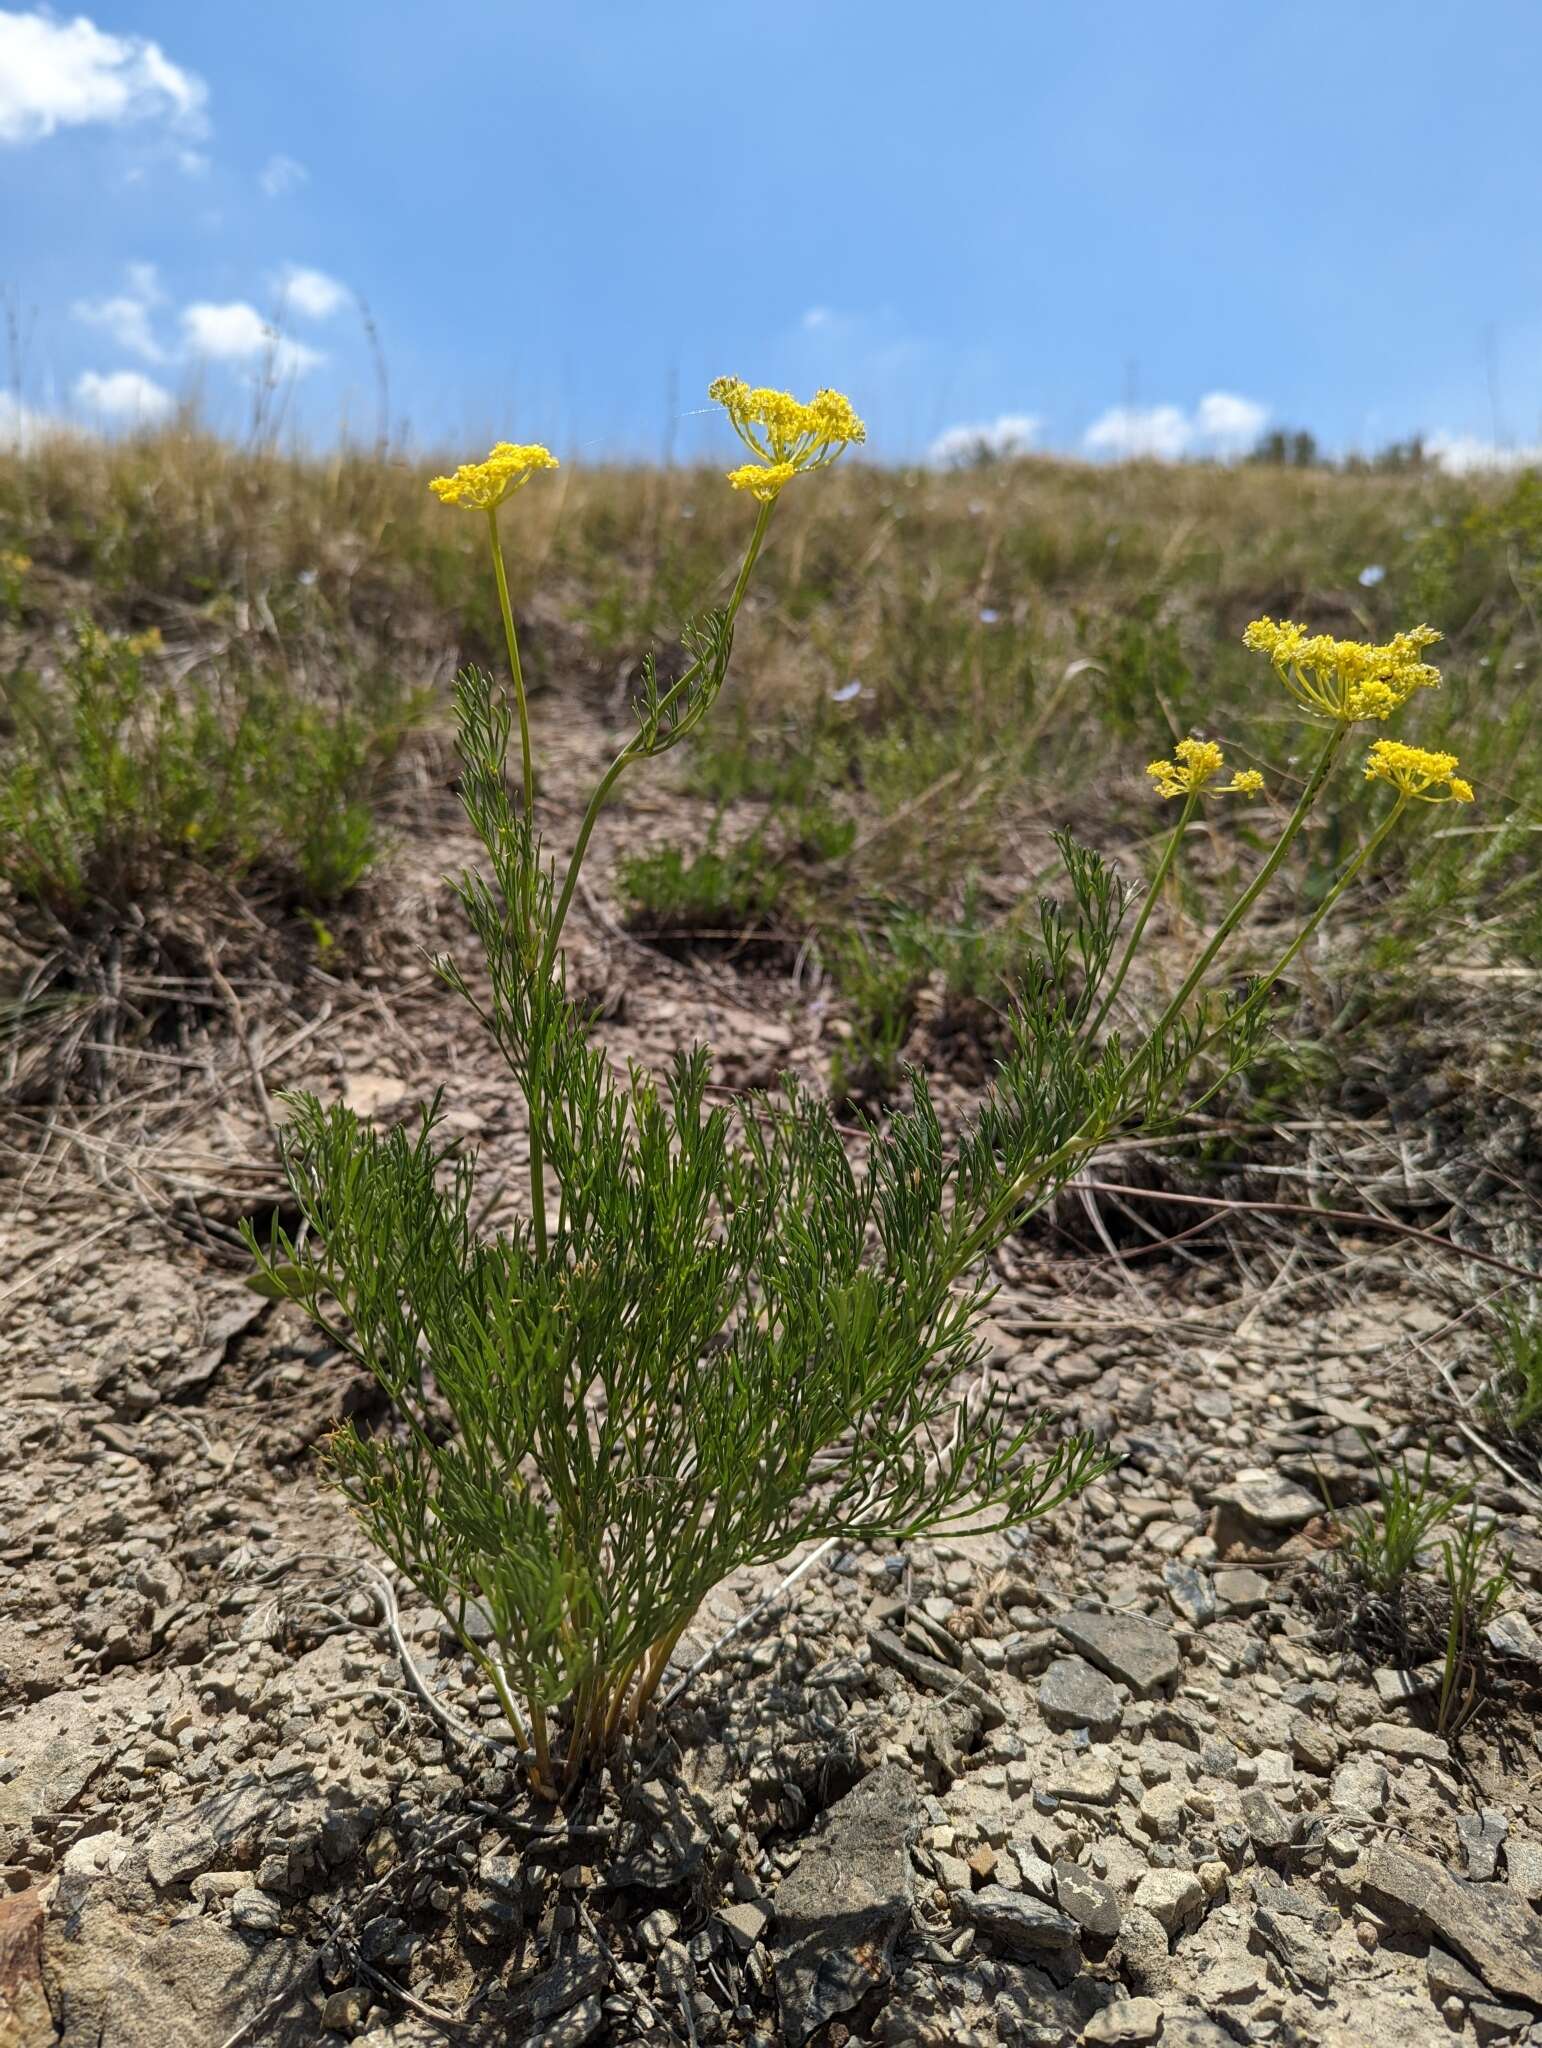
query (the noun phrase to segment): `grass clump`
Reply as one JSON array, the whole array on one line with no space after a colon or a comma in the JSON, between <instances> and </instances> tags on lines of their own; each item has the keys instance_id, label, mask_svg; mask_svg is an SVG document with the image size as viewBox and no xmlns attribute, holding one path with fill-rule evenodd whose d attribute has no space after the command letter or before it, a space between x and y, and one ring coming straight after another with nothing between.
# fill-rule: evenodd
<instances>
[{"instance_id":1,"label":"grass clump","mask_svg":"<svg viewBox=\"0 0 1542 2048\"><path fill-rule=\"evenodd\" d=\"M785 871L768 854L763 833L757 832L742 840L720 846L715 826L705 846L689 854L677 845L666 845L623 859L619 877L632 928L685 940L732 940L764 926L777 908L785 887Z\"/></svg>"},{"instance_id":2,"label":"grass clump","mask_svg":"<svg viewBox=\"0 0 1542 2048\"><path fill-rule=\"evenodd\" d=\"M1427 1448L1422 1467L1376 1468L1377 1486L1375 1504L1353 1508L1344 1515L1340 1554L1343 1564L1367 1591L1384 1603L1398 1601L1410 1573L1433 1554L1432 1537L1470 1500L1471 1490L1465 1483L1443 1488L1433 1476L1432 1453Z\"/></svg>"},{"instance_id":3,"label":"grass clump","mask_svg":"<svg viewBox=\"0 0 1542 2048\"><path fill-rule=\"evenodd\" d=\"M1542 1322L1532 1301L1513 1294L1497 1306L1492 1333L1492 1367L1483 1398L1483 1408L1491 1423L1505 1433L1535 1446L1542 1443Z\"/></svg>"},{"instance_id":4,"label":"grass clump","mask_svg":"<svg viewBox=\"0 0 1542 2048\"><path fill-rule=\"evenodd\" d=\"M0 872L24 914L30 906L66 927L88 911L140 909L171 890L190 867L232 884L259 877L283 899L316 907L328 905L358 885L380 844L372 799L416 708L394 688L376 689L357 705L329 711L280 683L244 676L220 699L204 688L185 693L158 672L159 635L114 635L81 623L54 688L24 673L6 688L4 703L12 740L0 772Z\"/></svg>"},{"instance_id":5,"label":"grass clump","mask_svg":"<svg viewBox=\"0 0 1542 2048\"><path fill-rule=\"evenodd\" d=\"M680 1049L664 1077L614 1068L569 995L562 937L598 817L621 779L686 741L709 716L726 677L742 606L782 491L863 434L846 400L826 391L808 403L725 379L712 388L751 457L728 480L758 506L728 602L690 629L682 671L667 683L645 662L632 734L596 783L566 862L549 860L539 831L530 720L499 532L499 504L552 460L543 449L504 445L434 486L483 520L505 634L512 699L472 669L457 694L462 801L485 862L456 883L486 974L442 961L443 979L480 1015L527 1107L528 1213L489 1233L472 1160L443 1131L437 1099L411 1131L367 1128L347 1107L296 1097L283 1163L303 1225L250 1241L265 1290L297 1305L372 1374L389 1399L392 1424L369 1435L350 1422L331 1441L332 1474L371 1537L451 1623L496 1692L537 1788L557 1794L596 1767L645 1712L697 1607L726 1574L814 1540L893 1541L965 1527L1020 1525L1053 1509L1107 1467L1095 1443L1017 1413L989 1371L978 1320L991 1294L988 1256L1115 1134L1152 1131L1249 1064L1266 1037L1268 991L1364 864L1363 852L1331 876L1270 972L1237 989L1225 947L1286 860L1361 716L1377 717L1434 676L1414 659L1422 638L1391 648L1319 641L1271 626L1283 681L1305 668L1317 693L1312 766L1291 813L1166 1002L1141 1006L1122 994L1145 927L1108 862L1066 834L1016 981L994 1080L972 1113L947 1135L920 1075L852 1162L828 1104L788 1078L776 1095L708 1108L706 1049ZM1201 803L1258 789L1254 770L1224 781L1220 746L1187 738L1150 771L1178 807L1160 872L1172 872ZM1402 755L1372 846L1384 840L1411 801L1446 801L1455 762ZM954 972L980 981L990 949L976 940L954 948ZM687 892L684 863L664 878Z\"/></svg>"}]
</instances>

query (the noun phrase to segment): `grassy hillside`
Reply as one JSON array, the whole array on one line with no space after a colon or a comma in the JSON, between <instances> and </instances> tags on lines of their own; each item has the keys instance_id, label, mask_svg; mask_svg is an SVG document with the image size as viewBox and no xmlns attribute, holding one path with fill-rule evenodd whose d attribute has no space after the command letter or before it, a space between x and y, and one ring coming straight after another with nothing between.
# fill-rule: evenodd
<instances>
[{"instance_id":1,"label":"grassy hillside","mask_svg":"<svg viewBox=\"0 0 1542 2048\"><path fill-rule=\"evenodd\" d=\"M1067 825L1141 871L1166 822L1141 771L1190 731L1220 740L1231 762L1266 772L1267 809L1202 828L1163 916L1177 939L1292 798L1308 736L1241 630L1259 612L1366 639L1424 620L1441 630L1444 685L1405 713L1397 736L1459 754L1476 805L1411 818L1319 958L1303 961L1302 1057L1423 1015L1443 978L1529 975L1542 964L1542 906L1533 882L1542 779L1535 739L1542 586L1542 481L1247 466L1101 468L1027 460L944 475L853 467L786 497L738 636L732 681L707 730L678 760L678 813L621 872L622 913L676 944L744 932L817 949L853 1019L848 1081L883 1083L926 995L983 1016L1012 967L1017 913L1052 866L1051 831ZM422 466L355 455L308 461L169 434L118 447L64 442L0 461L1 870L13 886L7 922L32 955L82 925L101 931L211 876L279 917L330 927L426 789L437 791L449 681L463 661L498 666L501 640L477 522L435 504ZM625 721L627 683L650 646L666 671L681 624L723 597L748 513L715 472L566 469L522 494L504 513L510 565L539 717ZM1295 887L1309 890L1364 837L1376 812L1355 772L1344 772L1323 808ZM1330 965L1345 944L1378 970L1341 1012Z\"/></svg>"}]
</instances>

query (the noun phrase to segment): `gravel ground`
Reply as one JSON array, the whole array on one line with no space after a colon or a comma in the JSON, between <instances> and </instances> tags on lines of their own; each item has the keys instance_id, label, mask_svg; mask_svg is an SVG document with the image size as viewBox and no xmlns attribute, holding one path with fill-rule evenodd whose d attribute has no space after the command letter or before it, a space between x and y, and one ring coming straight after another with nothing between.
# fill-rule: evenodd
<instances>
[{"instance_id":1,"label":"gravel ground","mask_svg":"<svg viewBox=\"0 0 1542 2048\"><path fill-rule=\"evenodd\" d=\"M1481 1501L1502 1516L1516 1575L1494 1633L1495 1701L1454 1747L1432 1732L1428 1677L1346 1654L1323 1633L1331 1500L1365 1498L1374 1459L1429 1440L1444 1472L1468 1451L1423 1399L1453 1315L1438 1276L1353 1245L1355 1288L1265 1284L1225 1256L1137 1263L1040 1239L1010 1248L992 1318L995 1368L1022 1403L1106 1436L1126 1462L1058 1518L1023 1535L828 1553L779 1596L780 1571L740 1574L707 1602L674 1667L717 1653L641 1736L628 1773L562 1815L530 1804L511 1769L494 1710L431 1609L384 1575L315 1471L316 1440L373 1390L295 1318L246 1292L223 1232L269 1178L268 1105L229 1045L189 1076L173 1117L91 1123L8 1191L0 1284L6 1436L0 1471L0 2048L214 2048L354 2039L379 2048L435 2043L742 2042L1324 2044L1542 2040L1542 1776L1533 1710L1542 1688L1542 1550L1531 1493L1480 1461ZM280 1031L246 1041L269 1085L314 1085L388 1121L446 1078L453 1119L512 1188L525 1155L508 1088L449 1000L420 977L406 995L351 988L269 1069ZM692 1032L728 1049L717 1072L730 1087L824 1064L830 1020L792 985L656 957L608 926L599 899L575 935L574 975L606 996L608 1040L647 1058ZM433 930L433 878L465 854L453 836L418 846L393 878L405 931ZM609 839L650 828L642 811L607 819Z\"/></svg>"}]
</instances>

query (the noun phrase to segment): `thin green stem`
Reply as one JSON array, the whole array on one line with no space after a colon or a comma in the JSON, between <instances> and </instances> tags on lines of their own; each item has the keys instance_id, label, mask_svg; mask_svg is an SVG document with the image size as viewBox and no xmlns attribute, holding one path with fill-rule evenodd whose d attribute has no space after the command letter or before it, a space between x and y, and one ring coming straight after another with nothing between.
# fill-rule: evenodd
<instances>
[{"instance_id":1,"label":"thin green stem","mask_svg":"<svg viewBox=\"0 0 1542 2048\"><path fill-rule=\"evenodd\" d=\"M524 824L533 837L534 776L527 701L503 554L499 538L496 507L487 508L489 540L520 727ZM538 1257L544 1260L547 1252L542 1091L537 1083L526 1090L530 1149L529 1167L534 1245ZM534 878L533 871L526 900L519 908L529 942L533 943Z\"/></svg>"},{"instance_id":2,"label":"thin green stem","mask_svg":"<svg viewBox=\"0 0 1542 2048\"><path fill-rule=\"evenodd\" d=\"M1121 1083L1127 1083L1145 1061L1169 1023L1180 1013L1218 952L1279 869L1321 790L1347 733L1347 723L1340 722L1331 733L1278 842L1252 881L1232 906L1181 987L1121 1073ZM1096 1126L1089 1120L1014 1185L990 1209L977 1226L961 1239L954 1277L993 1243L1000 1221L1018 1206L1030 1186L1045 1187L1063 1167L1097 1147L1114 1123L1106 1117Z\"/></svg>"},{"instance_id":3,"label":"thin green stem","mask_svg":"<svg viewBox=\"0 0 1542 2048\"><path fill-rule=\"evenodd\" d=\"M1229 1029L1259 1006L1305 946L1345 891L1367 865L1396 825L1409 800L1406 795L1400 794L1390 813L1357 854L1346 866L1298 934L1223 1029ZM1204 1040L1198 1050L1202 1053L1211 1049L1224 1033L1219 1027Z\"/></svg>"},{"instance_id":4,"label":"thin green stem","mask_svg":"<svg viewBox=\"0 0 1542 2048\"><path fill-rule=\"evenodd\" d=\"M639 753L636 739L627 743L607 769L590 798L555 907L543 961L543 972L550 972L587 849L600 814L617 780ZM730 630L747 589L749 578L761 549L773 507L770 501L762 503L725 615L725 623ZM664 700L666 706L692 681L702 665L698 658L671 687Z\"/></svg>"},{"instance_id":5,"label":"thin green stem","mask_svg":"<svg viewBox=\"0 0 1542 2048\"><path fill-rule=\"evenodd\" d=\"M1276 874L1304 824L1328 776L1347 732L1347 723L1340 722L1330 734L1280 838L1254 878L1222 920L1195 964L1127 1067L1126 1074L1134 1072L1158 1042L1169 1024L1180 1014L1220 950Z\"/></svg>"},{"instance_id":6,"label":"thin green stem","mask_svg":"<svg viewBox=\"0 0 1542 2048\"><path fill-rule=\"evenodd\" d=\"M503 554L498 533L496 506L487 509L489 539L520 726L524 812L526 823L533 826L534 777L526 695Z\"/></svg>"},{"instance_id":7,"label":"thin green stem","mask_svg":"<svg viewBox=\"0 0 1542 2048\"><path fill-rule=\"evenodd\" d=\"M1095 1040L1119 993L1164 883L1171 868L1183 836L1198 804L1198 793L1190 791L1175 826L1165 846L1147 891L1140 913L1128 940L1113 978L1095 1016L1085 1032L1088 1042Z\"/></svg>"}]
</instances>

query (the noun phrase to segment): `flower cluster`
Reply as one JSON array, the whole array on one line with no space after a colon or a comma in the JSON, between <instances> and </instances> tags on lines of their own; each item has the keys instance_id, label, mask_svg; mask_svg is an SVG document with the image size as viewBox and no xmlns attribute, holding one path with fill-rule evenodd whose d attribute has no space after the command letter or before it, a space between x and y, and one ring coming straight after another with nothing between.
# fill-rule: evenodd
<instances>
[{"instance_id":1,"label":"flower cluster","mask_svg":"<svg viewBox=\"0 0 1542 2048\"><path fill-rule=\"evenodd\" d=\"M499 443L494 446L484 461L460 465L452 475L433 478L429 487L443 502L492 511L539 470L557 469L558 461L543 445Z\"/></svg>"},{"instance_id":2,"label":"flower cluster","mask_svg":"<svg viewBox=\"0 0 1542 2048\"><path fill-rule=\"evenodd\" d=\"M30 557L22 553L10 550L0 549L0 574L6 577L19 579L28 573L32 565Z\"/></svg>"},{"instance_id":3,"label":"flower cluster","mask_svg":"<svg viewBox=\"0 0 1542 2048\"><path fill-rule=\"evenodd\" d=\"M1365 779L1386 781L1406 797L1436 803L1454 801L1466 804L1474 799L1471 785L1455 773L1458 765L1457 757L1448 753L1434 752L1388 740L1380 740L1372 746L1365 767Z\"/></svg>"},{"instance_id":4,"label":"flower cluster","mask_svg":"<svg viewBox=\"0 0 1542 2048\"><path fill-rule=\"evenodd\" d=\"M845 396L830 389L821 390L806 404L787 393L764 387L750 387L740 379L722 377L709 386L709 395L724 407L737 435L757 459L727 474L732 488L747 490L762 503L772 502L795 475L830 464L849 445L866 441L866 428Z\"/></svg>"},{"instance_id":5,"label":"flower cluster","mask_svg":"<svg viewBox=\"0 0 1542 2048\"><path fill-rule=\"evenodd\" d=\"M1244 645L1269 656L1276 671L1296 701L1306 709L1342 723L1371 719L1384 720L1418 690L1439 685L1440 671L1421 659L1423 652L1442 637L1436 630L1422 624L1381 644L1336 640L1327 635L1310 636L1300 625L1263 618L1253 621L1243 633Z\"/></svg>"},{"instance_id":6,"label":"flower cluster","mask_svg":"<svg viewBox=\"0 0 1542 2048\"><path fill-rule=\"evenodd\" d=\"M1235 774L1230 782L1218 785L1217 780L1224 767L1222 749L1213 742L1187 738L1176 743L1176 760L1161 759L1149 764L1146 771L1162 798L1198 796L1201 792L1256 795L1264 789L1264 778L1258 770L1245 770Z\"/></svg>"}]
</instances>

